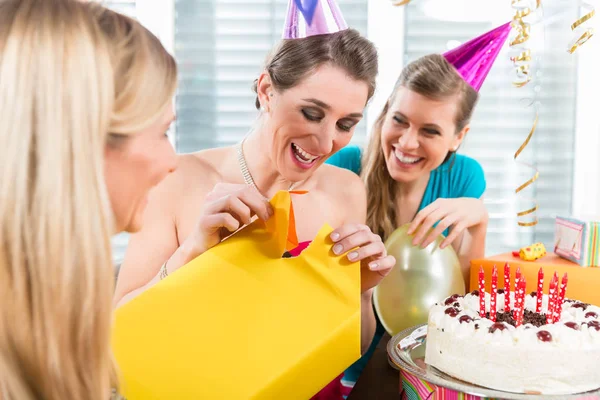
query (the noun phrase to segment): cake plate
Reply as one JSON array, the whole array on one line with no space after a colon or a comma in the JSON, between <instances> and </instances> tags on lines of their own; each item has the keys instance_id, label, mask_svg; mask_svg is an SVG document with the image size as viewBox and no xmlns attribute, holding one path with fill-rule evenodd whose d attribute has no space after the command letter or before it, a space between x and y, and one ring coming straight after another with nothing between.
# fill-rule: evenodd
<instances>
[{"instance_id":1,"label":"cake plate","mask_svg":"<svg viewBox=\"0 0 600 400\"><path fill-rule=\"evenodd\" d=\"M515 393L495 390L471 384L452 377L429 365L424 362L427 333L427 324L422 324L405 330L397 334L389 340L387 346L388 360L393 368L407 372L418 379L432 384L440 388L449 389L453 391L471 396L485 398L518 400L557 399L600 399L600 390L568 395L550 395Z\"/></svg>"}]
</instances>

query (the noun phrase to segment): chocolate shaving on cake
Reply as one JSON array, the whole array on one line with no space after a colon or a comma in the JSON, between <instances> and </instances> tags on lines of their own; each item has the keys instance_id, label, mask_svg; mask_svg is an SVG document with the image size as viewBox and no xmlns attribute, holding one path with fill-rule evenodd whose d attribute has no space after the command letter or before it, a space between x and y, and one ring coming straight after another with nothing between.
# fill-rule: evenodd
<instances>
[{"instance_id":1,"label":"chocolate shaving on cake","mask_svg":"<svg viewBox=\"0 0 600 400\"><path fill-rule=\"evenodd\" d=\"M523 323L526 324L530 324L536 327L539 327L547 324L547 319L546 314L534 312L529 310L525 310L524 312L523 319Z\"/></svg>"},{"instance_id":2,"label":"chocolate shaving on cake","mask_svg":"<svg viewBox=\"0 0 600 400\"><path fill-rule=\"evenodd\" d=\"M525 310L523 317L523 325L530 324L539 327L547 324L546 314L537 313L529 310ZM505 322L515 327L516 323L511 311L507 312L499 311L496 316L496 322ZM487 312L485 317L489 319L489 312Z\"/></svg>"},{"instance_id":3,"label":"chocolate shaving on cake","mask_svg":"<svg viewBox=\"0 0 600 400\"><path fill-rule=\"evenodd\" d=\"M530 294L531 297L537 297L537 291L532 291Z\"/></svg>"},{"instance_id":4,"label":"chocolate shaving on cake","mask_svg":"<svg viewBox=\"0 0 600 400\"><path fill-rule=\"evenodd\" d=\"M512 314L512 312L498 312L496 317L496 321L499 322L505 322L513 326L517 325L516 324L515 320Z\"/></svg>"},{"instance_id":5,"label":"chocolate shaving on cake","mask_svg":"<svg viewBox=\"0 0 600 400\"><path fill-rule=\"evenodd\" d=\"M471 295L475 296L479 296L480 292L479 294L479 290L473 290L471 293Z\"/></svg>"},{"instance_id":6,"label":"chocolate shaving on cake","mask_svg":"<svg viewBox=\"0 0 600 400\"><path fill-rule=\"evenodd\" d=\"M452 305L455 307L459 307L461 305L457 302L456 302Z\"/></svg>"},{"instance_id":7,"label":"chocolate shaving on cake","mask_svg":"<svg viewBox=\"0 0 600 400\"><path fill-rule=\"evenodd\" d=\"M502 288L498 289L497 288L497 293L500 294L504 294L505 292L506 291Z\"/></svg>"}]
</instances>

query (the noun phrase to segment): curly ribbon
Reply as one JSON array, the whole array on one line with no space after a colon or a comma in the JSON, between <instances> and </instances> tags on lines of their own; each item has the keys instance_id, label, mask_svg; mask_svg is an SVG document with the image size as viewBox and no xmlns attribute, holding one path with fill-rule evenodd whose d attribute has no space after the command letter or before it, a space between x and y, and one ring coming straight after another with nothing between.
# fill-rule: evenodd
<instances>
[{"instance_id":1,"label":"curly ribbon","mask_svg":"<svg viewBox=\"0 0 600 400\"><path fill-rule=\"evenodd\" d=\"M531 81L530 71L531 51L525 44L530 39L531 24L523 19L530 16L541 7L541 0L536 0L536 2L521 0L512 0L511 3L515 11L511 24L512 28L516 31L515 37L509 42L509 46L518 50L518 54L510 58L514 65L516 78L513 82L514 86L519 88L524 86Z\"/></svg>"},{"instance_id":2,"label":"curly ribbon","mask_svg":"<svg viewBox=\"0 0 600 400\"><path fill-rule=\"evenodd\" d=\"M516 50L510 58L515 68L515 78L511 84L520 89L532 81L530 64L532 60L531 51L526 44L530 37L531 31L531 24L523 19L531 16L535 12L542 6L541 0L530 1L524 0L511 0L511 5L516 11L510 24L517 33L508 45ZM517 212L518 221L518 225L524 227L529 227L537 225L538 221L536 214L538 206L534 199L533 207ZM540 114L536 112L536 116L532 127L527 137L515 153L514 160L517 161L518 156L522 153L529 143L537 127ZM539 176L539 171L532 165L526 163L520 162L521 164L533 169L535 173L532 177L515 189L515 194L517 194L535 182ZM523 216L531 216L529 221L522 221Z\"/></svg>"},{"instance_id":3,"label":"curly ribbon","mask_svg":"<svg viewBox=\"0 0 600 400\"><path fill-rule=\"evenodd\" d=\"M581 6L589 11L571 25L571 29L575 34L574 38L569 45L568 52L572 54L580 47L592 37L594 33L594 28L590 27L586 27L588 21L595 16L595 8L587 3L583 3Z\"/></svg>"},{"instance_id":4,"label":"curly ribbon","mask_svg":"<svg viewBox=\"0 0 600 400\"><path fill-rule=\"evenodd\" d=\"M518 157L521 153L526 147L529 143L537 127L538 122L539 118L539 114L536 111L536 116L532 127L527 137L516 152L515 151L514 160L516 161ZM522 164L530 168L535 171L534 176L519 186L515 191L516 194L520 192L532 184L538 179L539 175L539 171L532 165L522 162ZM536 212L538 208L537 203L533 207L519 212L517 214L518 217L522 217ZM525 227L535 226L538 222L537 218L534 214L532 221L526 222L518 221L518 225Z\"/></svg>"}]
</instances>

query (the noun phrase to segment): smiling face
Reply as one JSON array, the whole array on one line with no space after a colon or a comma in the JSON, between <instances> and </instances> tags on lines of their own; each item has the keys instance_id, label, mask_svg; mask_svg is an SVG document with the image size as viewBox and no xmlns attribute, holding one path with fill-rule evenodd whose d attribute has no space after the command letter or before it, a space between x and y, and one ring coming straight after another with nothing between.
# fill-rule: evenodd
<instances>
[{"instance_id":1,"label":"smiling face","mask_svg":"<svg viewBox=\"0 0 600 400\"><path fill-rule=\"evenodd\" d=\"M368 99L369 89L367 82L358 81L350 77L339 67L323 64L294 87L281 91L275 90L267 74L263 74L259 82L259 96L265 109L264 122L266 130L272 134L266 141L265 150L278 171L285 179L296 182L308 178L318 166L324 163L327 158L350 142L356 126L363 117L363 110Z\"/></svg>"},{"instance_id":2,"label":"smiling face","mask_svg":"<svg viewBox=\"0 0 600 400\"><path fill-rule=\"evenodd\" d=\"M401 86L397 91L384 118L381 130L382 148L390 176L396 181L405 183L417 181L442 164L449 151L455 151L462 141L469 128L468 125L457 133L455 121L459 105L460 95L454 95L438 100L434 100Z\"/></svg>"}]
</instances>

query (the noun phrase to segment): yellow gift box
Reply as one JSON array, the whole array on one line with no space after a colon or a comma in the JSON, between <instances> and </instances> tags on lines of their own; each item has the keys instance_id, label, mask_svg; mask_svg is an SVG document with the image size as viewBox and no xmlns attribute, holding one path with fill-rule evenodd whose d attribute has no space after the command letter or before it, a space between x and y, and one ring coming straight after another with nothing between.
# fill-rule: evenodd
<instances>
[{"instance_id":1,"label":"yellow gift box","mask_svg":"<svg viewBox=\"0 0 600 400\"><path fill-rule=\"evenodd\" d=\"M544 293L548 293L550 280L556 270L559 277L563 277L564 272L568 274L568 284L566 297L596 305L600 305L600 269L594 268L582 268L577 264L562 258L552 252L534 261L526 261L509 253L482 259L475 259L471 261L470 276L470 291L478 289L478 275L480 267L484 268L486 287L486 291L491 291L492 266L497 265L499 275L498 288L504 288L503 269L506 262L510 265L511 281L514 285L516 268L519 267L527 282L526 292L537 291L538 270L542 268L544 272Z\"/></svg>"},{"instance_id":2,"label":"yellow gift box","mask_svg":"<svg viewBox=\"0 0 600 400\"><path fill-rule=\"evenodd\" d=\"M349 263L346 256L334 256L328 237L332 229L325 224L310 245L298 257L282 258L287 243L296 244L293 212L289 192L280 192L271 201L276 213L266 224L258 220L191 262L117 310L113 335L113 349L121 372L122 392L129 400L172 399L309 399L360 357L360 263Z\"/></svg>"}]
</instances>

